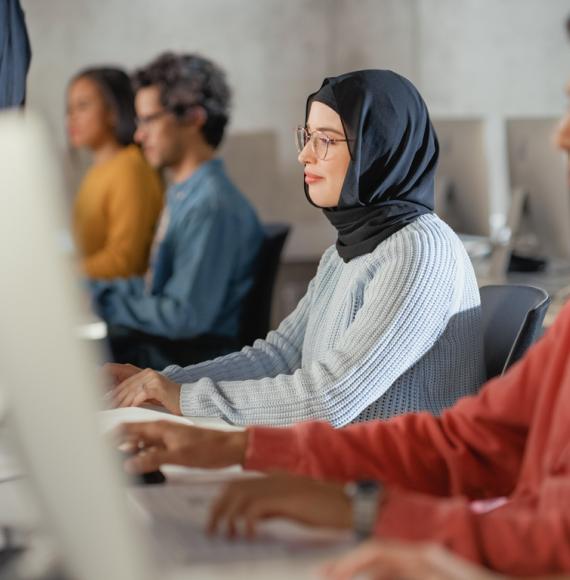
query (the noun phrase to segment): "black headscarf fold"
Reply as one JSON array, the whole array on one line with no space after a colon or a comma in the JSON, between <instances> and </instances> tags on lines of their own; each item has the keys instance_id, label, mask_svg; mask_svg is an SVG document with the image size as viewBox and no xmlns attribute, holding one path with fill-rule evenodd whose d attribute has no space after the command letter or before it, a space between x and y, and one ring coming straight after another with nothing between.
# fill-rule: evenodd
<instances>
[{"instance_id":1,"label":"black headscarf fold","mask_svg":"<svg viewBox=\"0 0 570 580\"><path fill-rule=\"evenodd\" d=\"M434 180L439 151L438 143L425 103L412 83L394 72L385 70L363 70L325 79L319 91L308 97L306 114L307 118L312 101L317 100L332 108L341 118L348 143L351 159L343 185L338 207L323 209L325 215L338 232L337 251L345 262L374 250L378 244L422 215L434 211ZM305 192L309 200L308 188L305 184Z\"/></svg>"}]
</instances>

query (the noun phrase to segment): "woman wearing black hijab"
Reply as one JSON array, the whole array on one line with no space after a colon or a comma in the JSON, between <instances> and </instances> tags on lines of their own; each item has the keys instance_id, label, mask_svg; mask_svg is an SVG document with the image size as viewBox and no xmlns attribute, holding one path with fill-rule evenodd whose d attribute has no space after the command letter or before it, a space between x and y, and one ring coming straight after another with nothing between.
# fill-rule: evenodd
<instances>
[{"instance_id":1,"label":"woman wearing black hijab","mask_svg":"<svg viewBox=\"0 0 570 580\"><path fill-rule=\"evenodd\" d=\"M305 167L305 194L312 204L321 208L338 233L337 244L326 251L306 294L294 312L282 322L278 329L241 352L185 368L172 366L159 373L116 364L108 367L118 384L114 391L117 406L139 405L148 399L158 400L171 411L190 416L220 416L236 424L282 425L310 419L324 419L336 426L420 410L438 413L464 395L474 393L484 379L478 288L468 256L456 234L433 213L434 181L439 145L424 102L411 82L390 71L366 70L326 79L319 91L308 98L305 126L297 129L299 160Z\"/></svg>"},{"instance_id":2,"label":"woman wearing black hijab","mask_svg":"<svg viewBox=\"0 0 570 580\"><path fill-rule=\"evenodd\" d=\"M378 244L422 215L434 211L434 179L439 150L436 136L423 101L411 83L402 77L389 71L360 71L324 81L320 90L308 98L307 121L313 106L320 108L315 114L340 128L339 120L346 136L347 151L352 161L348 165L338 199L324 200L325 215L338 231L337 251L345 262L374 250ZM298 129L297 138L301 154L311 134L306 126ZM320 206L313 198L319 196L318 181L314 188L306 184L305 193L312 204ZM312 139L320 140L318 135Z\"/></svg>"}]
</instances>

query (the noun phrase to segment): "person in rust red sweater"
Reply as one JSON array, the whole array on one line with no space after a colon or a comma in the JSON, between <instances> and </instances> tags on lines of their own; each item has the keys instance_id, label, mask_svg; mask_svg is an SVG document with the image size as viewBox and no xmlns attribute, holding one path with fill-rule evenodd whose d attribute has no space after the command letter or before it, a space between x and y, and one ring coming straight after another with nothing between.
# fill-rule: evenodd
<instances>
[{"instance_id":1,"label":"person in rust red sweater","mask_svg":"<svg viewBox=\"0 0 570 580\"><path fill-rule=\"evenodd\" d=\"M257 521L274 516L288 517L311 525L347 528L355 524L359 530L381 538L440 544L463 557L503 573L531 575L570 571L570 308L568 304L548 332L506 375L488 382L476 396L464 398L438 418L425 413L407 414L390 420L356 424L337 430L322 422L305 422L289 428L252 427L243 432L218 432L164 422L124 425L124 436L142 448L142 452L126 462L126 470L147 471L165 463L212 468L239 463L249 470L290 472L288 474L231 483L213 507L210 526L213 531L224 521L230 534L235 533L237 520L244 520L246 534L252 534ZM352 498L344 484L366 479L383 483L360 486Z\"/></svg>"}]
</instances>

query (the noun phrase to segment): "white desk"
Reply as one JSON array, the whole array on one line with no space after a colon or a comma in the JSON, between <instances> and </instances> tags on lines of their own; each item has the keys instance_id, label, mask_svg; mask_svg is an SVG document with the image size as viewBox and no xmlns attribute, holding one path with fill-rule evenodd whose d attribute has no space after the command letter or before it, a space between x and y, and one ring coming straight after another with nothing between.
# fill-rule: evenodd
<instances>
[{"instance_id":1,"label":"white desk","mask_svg":"<svg viewBox=\"0 0 570 580\"><path fill-rule=\"evenodd\" d=\"M161 574L160 579L187 580L226 580L230 577L234 580L249 580L253 578L283 580L316 578L318 568L324 561L348 547L347 542L340 541L320 550L316 553L296 554L294 558L273 558L269 560L229 562L216 562L188 566L173 572L167 576ZM40 521L33 495L30 491L25 477L0 481L0 525L30 530L37 529ZM165 465L164 470L168 482L162 487L167 493L169 486L192 485L219 485L220 481L226 481L246 474L237 466L221 470L189 469ZM161 412L130 408L130 409L101 412L102 428L105 430L124 420L152 420L158 418L170 418L180 421L188 420L194 425L225 430L237 429L218 419L173 417ZM20 471L14 459L13 453L5 444L5 434L0 429L0 467L5 466L4 476L11 469L15 476Z\"/></svg>"}]
</instances>

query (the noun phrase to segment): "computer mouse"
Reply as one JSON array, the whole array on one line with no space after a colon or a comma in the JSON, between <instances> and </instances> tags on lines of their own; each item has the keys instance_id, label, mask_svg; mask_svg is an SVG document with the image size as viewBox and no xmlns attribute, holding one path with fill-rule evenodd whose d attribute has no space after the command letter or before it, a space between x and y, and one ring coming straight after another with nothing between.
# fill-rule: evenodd
<instances>
[{"instance_id":1,"label":"computer mouse","mask_svg":"<svg viewBox=\"0 0 570 580\"><path fill-rule=\"evenodd\" d=\"M166 476L159 470L155 470L150 472L133 474L129 474L132 481L136 484L142 484L149 485L162 484L166 482ZM122 455L123 461L128 458L136 455L136 451L131 450L119 449Z\"/></svg>"},{"instance_id":2,"label":"computer mouse","mask_svg":"<svg viewBox=\"0 0 570 580\"><path fill-rule=\"evenodd\" d=\"M166 478L164 474L160 470L156 470L151 472L137 474L134 476L137 483L147 484L148 485L157 484L161 484L166 482Z\"/></svg>"}]
</instances>

